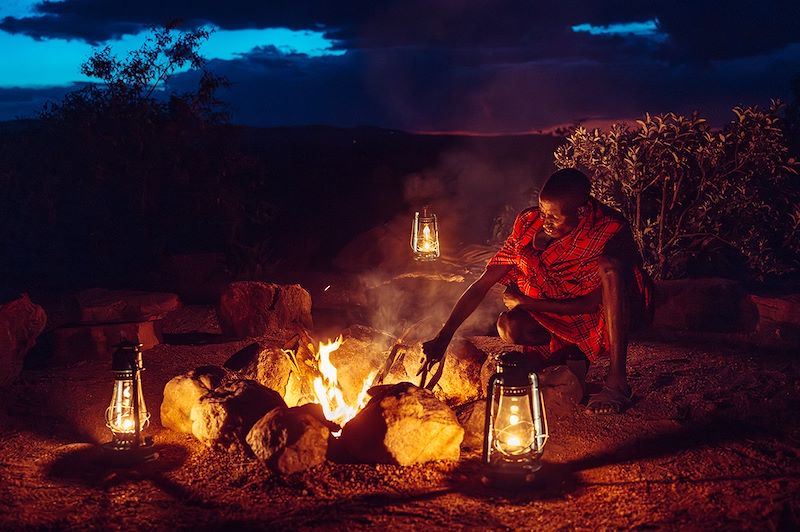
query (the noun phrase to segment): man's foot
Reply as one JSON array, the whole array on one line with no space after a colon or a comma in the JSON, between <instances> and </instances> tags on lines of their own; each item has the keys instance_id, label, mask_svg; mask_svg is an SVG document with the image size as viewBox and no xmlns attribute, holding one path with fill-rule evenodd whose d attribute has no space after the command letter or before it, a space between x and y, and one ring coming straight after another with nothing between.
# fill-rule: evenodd
<instances>
[{"instance_id":1,"label":"man's foot","mask_svg":"<svg viewBox=\"0 0 800 532\"><path fill-rule=\"evenodd\" d=\"M631 405L632 393L630 389L627 389L627 393L615 388L604 386L600 392L591 395L587 404L586 412L590 414L600 415L615 414L619 414L623 412Z\"/></svg>"}]
</instances>

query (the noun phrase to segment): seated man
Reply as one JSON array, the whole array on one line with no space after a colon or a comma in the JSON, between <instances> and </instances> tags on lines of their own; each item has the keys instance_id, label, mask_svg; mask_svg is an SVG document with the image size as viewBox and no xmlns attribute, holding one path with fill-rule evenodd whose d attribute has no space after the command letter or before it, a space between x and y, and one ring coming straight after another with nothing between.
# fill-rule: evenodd
<instances>
[{"instance_id":1,"label":"seated man","mask_svg":"<svg viewBox=\"0 0 800 532\"><path fill-rule=\"evenodd\" d=\"M652 283L642 268L642 260L629 227L622 215L590 197L590 180L577 169L563 169L556 172L547 180L540 193L539 206L527 209L517 216L512 232L502 247L488 263L484 272L461 296L437 336L422 345L428 366L440 360L457 329L474 311L495 283L507 285L504 300L509 310L500 314L497 324L498 333L506 341L525 346L539 368L566 362L583 382L588 364L604 354L610 355L610 366L603 389L589 398L586 411L599 414L620 413L630 404L631 392L627 379L626 366L628 330L652 317Z\"/></svg>"}]
</instances>

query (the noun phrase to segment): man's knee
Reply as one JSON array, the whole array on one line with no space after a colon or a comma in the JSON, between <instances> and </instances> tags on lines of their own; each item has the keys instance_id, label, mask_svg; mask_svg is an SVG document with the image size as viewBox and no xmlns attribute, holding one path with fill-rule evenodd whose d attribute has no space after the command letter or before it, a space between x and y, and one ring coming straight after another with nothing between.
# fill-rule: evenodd
<instances>
[{"instance_id":1,"label":"man's knee","mask_svg":"<svg viewBox=\"0 0 800 532\"><path fill-rule=\"evenodd\" d=\"M506 342L515 343L511 338L514 336L514 332L512 324L512 320L509 316L510 311L506 311L499 314L496 325L499 336Z\"/></svg>"},{"instance_id":2,"label":"man's knee","mask_svg":"<svg viewBox=\"0 0 800 532\"><path fill-rule=\"evenodd\" d=\"M497 322L497 330L500 337L506 342L523 345L541 345L549 342L549 334L524 311L514 310L502 312L499 316Z\"/></svg>"}]
</instances>

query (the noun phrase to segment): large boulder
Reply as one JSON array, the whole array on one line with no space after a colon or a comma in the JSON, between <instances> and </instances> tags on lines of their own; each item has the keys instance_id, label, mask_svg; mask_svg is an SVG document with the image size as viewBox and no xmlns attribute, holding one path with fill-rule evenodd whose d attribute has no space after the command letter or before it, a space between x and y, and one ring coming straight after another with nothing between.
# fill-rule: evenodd
<instances>
[{"instance_id":1,"label":"large boulder","mask_svg":"<svg viewBox=\"0 0 800 532\"><path fill-rule=\"evenodd\" d=\"M169 256L161 265L162 283L171 290L177 291L183 301L198 304L212 304L217 302L226 285L231 281L231 276L228 270L224 253L196 253L192 254L177 254Z\"/></svg>"},{"instance_id":2,"label":"large boulder","mask_svg":"<svg viewBox=\"0 0 800 532\"><path fill-rule=\"evenodd\" d=\"M313 325L311 311L311 295L299 285L281 285L270 283L251 281L240 281L228 284L220 297L217 311L221 328L224 334L240 338L266 336L273 336L277 338L288 338L298 331L312 329Z\"/></svg>"},{"instance_id":3,"label":"large boulder","mask_svg":"<svg viewBox=\"0 0 800 532\"><path fill-rule=\"evenodd\" d=\"M47 320L46 313L42 307L32 302L26 293L14 300L0 305L0 386L6 385L14 380L21 372L26 354L35 344L35 340L45 327Z\"/></svg>"},{"instance_id":4,"label":"large boulder","mask_svg":"<svg viewBox=\"0 0 800 532\"><path fill-rule=\"evenodd\" d=\"M287 406L278 392L267 388L252 380L239 380L230 382L207 393L190 411L190 417L192 424L192 434L209 447L216 447L231 451L244 449L246 436L256 421L274 408Z\"/></svg>"},{"instance_id":5,"label":"large boulder","mask_svg":"<svg viewBox=\"0 0 800 532\"><path fill-rule=\"evenodd\" d=\"M173 378L164 387L164 397L160 409L160 417L162 426L175 431L192 434L192 422L190 415L193 407L200 403L201 398L219 386L227 376L227 370L218 366L203 366Z\"/></svg>"},{"instance_id":6,"label":"large boulder","mask_svg":"<svg viewBox=\"0 0 800 532\"><path fill-rule=\"evenodd\" d=\"M758 315L758 320L751 335L757 344L784 349L795 349L800 348L800 294L788 294L784 295L750 295L749 298Z\"/></svg>"},{"instance_id":7,"label":"large boulder","mask_svg":"<svg viewBox=\"0 0 800 532\"><path fill-rule=\"evenodd\" d=\"M77 307L77 322L83 324L99 324L123 322L138 322L158 320L164 318L168 313L177 309L181 306L180 300L176 294L125 290L111 290L99 288L92 288L78 293L76 297Z\"/></svg>"},{"instance_id":8,"label":"large boulder","mask_svg":"<svg viewBox=\"0 0 800 532\"><path fill-rule=\"evenodd\" d=\"M752 329L756 315L741 284L731 280L719 278L704 278L661 281L656 282L655 312L653 324L654 328L694 331L725 332L734 332Z\"/></svg>"},{"instance_id":9,"label":"large boulder","mask_svg":"<svg viewBox=\"0 0 800 532\"><path fill-rule=\"evenodd\" d=\"M59 363L68 364L85 360L108 360L121 340L137 341L142 344L142 349L147 350L161 343L160 321L145 321L143 322L119 323L59 327L52 332L52 347L54 360Z\"/></svg>"},{"instance_id":10,"label":"large boulder","mask_svg":"<svg viewBox=\"0 0 800 532\"><path fill-rule=\"evenodd\" d=\"M299 369L292 360L287 352L280 346L274 343L266 345L262 342L255 342L235 353L224 363L224 367L237 373L241 378L253 380L268 388L278 391L289 406L296 406L307 402L313 399L313 391L307 377L299 374Z\"/></svg>"},{"instance_id":11,"label":"large boulder","mask_svg":"<svg viewBox=\"0 0 800 532\"><path fill-rule=\"evenodd\" d=\"M246 441L254 455L277 472L286 475L305 470L323 463L326 458L330 433L328 426L305 407L297 407L291 408L279 407L271 410L256 422L246 436Z\"/></svg>"},{"instance_id":12,"label":"large boulder","mask_svg":"<svg viewBox=\"0 0 800 532\"><path fill-rule=\"evenodd\" d=\"M444 360L444 367L438 380L433 389L434 394L441 400L452 406L463 404L481 396L480 383L481 369L487 357L486 353L481 350L468 338L457 337L449 344ZM405 376L402 380L418 382L420 378L417 374L424 356L421 350L421 344L417 344L406 352L403 361ZM392 379L398 379L399 375L392 373ZM428 381L434 376L429 373ZM398 382L395 380L387 380L387 382Z\"/></svg>"},{"instance_id":13,"label":"large boulder","mask_svg":"<svg viewBox=\"0 0 800 532\"><path fill-rule=\"evenodd\" d=\"M460 455L460 445L465 431L459 424L453 411L445 404L437 399L432 392L417 387L409 383L383 386L370 401L364 409L345 425L341 437L341 445L354 460L367 463L383 463L407 465L437 460L457 460Z\"/></svg>"}]
</instances>

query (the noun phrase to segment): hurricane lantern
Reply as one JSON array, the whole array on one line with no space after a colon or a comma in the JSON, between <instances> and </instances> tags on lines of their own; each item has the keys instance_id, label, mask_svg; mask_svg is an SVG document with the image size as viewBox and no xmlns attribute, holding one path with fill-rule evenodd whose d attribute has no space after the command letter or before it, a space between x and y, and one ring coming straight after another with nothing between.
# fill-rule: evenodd
<instances>
[{"instance_id":1,"label":"hurricane lantern","mask_svg":"<svg viewBox=\"0 0 800 532\"><path fill-rule=\"evenodd\" d=\"M438 223L436 214L432 213L429 207L424 206L422 212L416 211L414 217L412 224L411 240L410 244L413 251L414 259L420 261L435 261L440 255L438 235Z\"/></svg>"},{"instance_id":2,"label":"hurricane lantern","mask_svg":"<svg viewBox=\"0 0 800 532\"><path fill-rule=\"evenodd\" d=\"M532 482L534 473L540 469L542 451L548 436L545 410L537 375L526 362L525 354L518 352L506 352L498 357L497 371L488 382L483 452L484 472L483 481L487 483L520 482Z\"/></svg>"},{"instance_id":3,"label":"hurricane lantern","mask_svg":"<svg viewBox=\"0 0 800 532\"><path fill-rule=\"evenodd\" d=\"M126 341L117 344L112 357L112 370L114 374L114 385L110 404L106 411L106 424L113 434L113 440L102 446L121 462L137 462L151 460L158 456L152 450L153 445L152 438L142 437L142 431L149 425L150 415L145 404L141 382L141 373L144 369L141 350L142 344Z\"/></svg>"}]
</instances>

